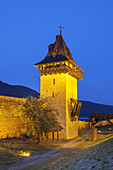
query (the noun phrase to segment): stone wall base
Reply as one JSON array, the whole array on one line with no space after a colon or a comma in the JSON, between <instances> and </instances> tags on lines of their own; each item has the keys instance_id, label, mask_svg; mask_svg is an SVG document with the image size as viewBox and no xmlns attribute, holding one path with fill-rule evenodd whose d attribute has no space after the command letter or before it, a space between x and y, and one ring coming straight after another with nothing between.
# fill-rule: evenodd
<instances>
[{"instance_id":1,"label":"stone wall base","mask_svg":"<svg viewBox=\"0 0 113 170\"><path fill-rule=\"evenodd\" d=\"M93 141L97 139L97 128L93 128L95 129L89 129L89 141Z\"/></svg>"}]
</instances>

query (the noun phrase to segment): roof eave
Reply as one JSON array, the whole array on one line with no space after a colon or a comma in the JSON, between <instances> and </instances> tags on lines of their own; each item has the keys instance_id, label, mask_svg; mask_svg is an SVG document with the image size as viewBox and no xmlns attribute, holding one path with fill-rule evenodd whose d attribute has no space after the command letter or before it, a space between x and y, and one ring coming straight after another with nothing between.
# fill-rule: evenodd
<instances>
[{"instance_id":1,"label":"roof eave","mask_svg":"<svg viewBox=\"0 0 113 170\"><path fill-rule=\"evenodd\" d=\"M40 68L38 66L44 65L47 64L56 63L60 63L68 61L68 59L66 60L59 61L55 61L44 63L39 63L32 65L35 67Z\"/></svg>"}]
</instances>

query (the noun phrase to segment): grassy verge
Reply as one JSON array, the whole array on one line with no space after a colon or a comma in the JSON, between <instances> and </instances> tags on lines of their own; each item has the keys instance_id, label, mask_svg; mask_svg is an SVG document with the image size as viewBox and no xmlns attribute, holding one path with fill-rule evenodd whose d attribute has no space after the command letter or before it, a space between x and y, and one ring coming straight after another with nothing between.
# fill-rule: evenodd
<instances>
[{"instance_id":1,"label":"grassy verge","mask_svg":"<svg viewBox=\"0 0 113 170\"><path fill-rule=\"evenodd\" d=\"M37 154L41 154L54 149L59 146L60 146L66 142L67 142L67 140L63 140L47 141L43 141L39 144L38 145L36 140L26 140L24 141L16 139L3 139L1 140L0 141L0 169L2 169L6 168L10 166L14 163L21 160L25 159L27 157L22 156L22 154L23 152L28 153L30 153L30 156L33 156ZM83 134L87 132L87 130L80 130L79 132L79 136L85 135Z\"/></svg>"},{"instance_id":2,"label":"grassy verge","mask_svg":"<svg viewBox=\"0 0 113 170\"><path fill-rule=\"evenodd\" d=\"M37 144L37 141L28 140L24 141L15 139L3 139L5 140L0 140L0 169L2 169L6 168L11 165L11 164L20 160L25 159L25 157L21 154L24 153L30 153L30 156L33 156L37 154L41 154L46 152L52 150L61 145L65 142L65 140L55 141L48 141L42 142L39 144Z\"/></svg>"},{"instance_id":3,"label":"grassy verge","mask_svg":"<svg viewBox=\"0 0 113 170\"><path fill-rule=\"evenodd\" d=\"M41 163L37 163L31 166L25 168L22 170L29 169L34 169L32 170L41 169L82 169L86 168L87 170L96 169L107 169L111 167L113 168L113 127L111 126L107 126L105 127L98 127L98 136L96 141L91 141L91 142L87 140L84 141L75 147L73 148L68 149L64 152L59 155L52 157L48 160ZM79 130L79 135L82 136L87 132L88 132L88 129L81 129L83 130Z\"/></svg>"},{"instance_id":4,"label":"grassy verge","mask_svg":"<svg viewBox=\"0 0 113 170\"><path fill-rule=\"evenodd\" d=\"M104 138L102 135L102 140L98 139L95 143L93 142L87 142L83 143L78 147L83 148L84 148L83 152L78 155L74 157L74 159L69 162L67 162L69 163L61 168L64 169L84 169L82 168L91 169L109 169L109 168L113 169L113 135L107 135L106 138L104 134Z\"/></svg>"},{"instance_id":5,"label":"grassy verge","mask_svg":"<svg viewBox=\"0 0 113 170\"><path fill-rule=\"evenodd\" d=\"M63 153L44 162L39 165L35 165L29 167L32 169L36 169L47 168L53 169L58 168L56 169L71 167L79 166L80 162L80 161L85 160L89 166L89 161L91 164L92 168L96 166L95 159L98 163L103 162L102 165L103 166L105 162L106 164L105 157L109 157L109 154L112 154L113 147L113 140L109 138L112 138L113 131L113 127L112 126L108 126L106 127L98 127L98 137L97 141L89 142L90 141L85 141L76 146L78 147L68 149ZM53 150L57 147L60 146L66 142L68 141L66 140L52 141L48 141L42 142L39 144L37 144L37 141L28 140L24 141L19 140L15 139L6 139L8 140L3 139L5 140L0 140L0 169L4 169L11 166L12 164L13 163L23 159L25 159L25 157L18 155L22 152L29 152L31 156L33 156L37 154L41 154L51 150ZM82 129L80 130L79 131L79 136L83 136L84 134L88 133L88 129ZM105 155L103 160L100 156L100 155L104 156L103 155L102 148L104 148L104 151Z\"/></svg>"}]
</instances>

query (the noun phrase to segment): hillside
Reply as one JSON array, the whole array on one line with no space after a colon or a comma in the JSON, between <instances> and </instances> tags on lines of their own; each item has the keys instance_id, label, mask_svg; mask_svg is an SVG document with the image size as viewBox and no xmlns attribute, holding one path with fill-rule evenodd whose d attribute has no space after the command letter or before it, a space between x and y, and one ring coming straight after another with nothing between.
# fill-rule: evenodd
<instances>
[{"instance_id":1,"label":"hillside","mask_svg":"<svg viewBox=\"0 0 113 170\"><path fill-rule=\"evenodd\" d=\"M36 91L24 86L12 85L7 84L2 82L1 80L0 82L0 95L7 96L16 97L20 97L20 98L29 96L33 96L37 98L39 97L37 96L41 95ZM113 106L106 105L100 104L95 103L87 101L81 101L82 103L82 107L80 112L80 116L78 117L90 117L88 116L92 113L113 113Z\"/></svg>"},{"instance_id":2,"label":"hillside","mask_svg":"<svg viewBox=\"0 0 113 170\"><path fill-rule=\"evenodd\" d=\"M16 97L23 98L21 97L33 96L37 98L38 98L38 97L40 94L34 90L31 89L27 87L18 85L10 85L6 83L3 83L1 80L0 83L0 95L7 96Z\"/></svg>"},{"instance_id":3,"label":"hillside","mask_svg":"<svg viewBox=\"0 0 113 170\"><path fill-rule=\"evenodd\" d=\"M99 104L87 101L80 101L82 102L82 106L79 117L90 117L88 116L92 113L113 113L113 106L109 105L107 105Z\"/></svg>"}]
</instances>

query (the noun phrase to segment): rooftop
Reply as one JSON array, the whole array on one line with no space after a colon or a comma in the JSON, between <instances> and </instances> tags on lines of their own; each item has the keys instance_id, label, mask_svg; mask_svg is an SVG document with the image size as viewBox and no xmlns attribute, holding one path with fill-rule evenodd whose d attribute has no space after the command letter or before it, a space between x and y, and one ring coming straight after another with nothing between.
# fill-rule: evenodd
<instances>
[{"instance_id":1,"label":"rooftop","mask_svg":"<svg viewBox=\"0 0 113 170\"><path fill-rule=\"evenodd\" d=\"M61 61L71 60L74 61L72 57L72 55L70 51L66 45L66 44L61 34L56 36L56 40L55 43L49 45L48 48L48 52L45 58L41 61L33 65L35 66L40 64L51 63Z\"/></svg>"}]
</instances>

